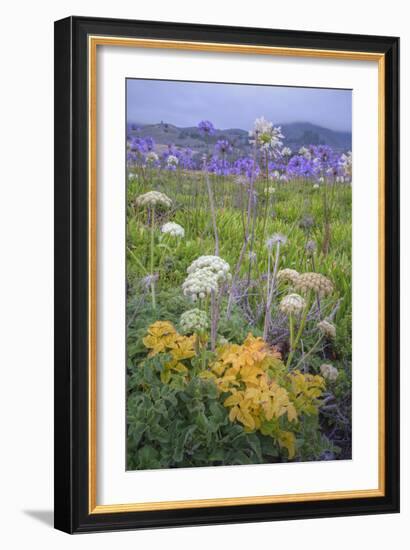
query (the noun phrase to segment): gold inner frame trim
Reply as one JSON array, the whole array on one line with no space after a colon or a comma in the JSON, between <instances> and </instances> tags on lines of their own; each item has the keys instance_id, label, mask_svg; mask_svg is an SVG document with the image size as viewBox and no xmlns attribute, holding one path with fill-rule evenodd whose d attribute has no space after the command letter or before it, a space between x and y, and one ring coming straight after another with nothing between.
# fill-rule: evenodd
<instances>
[{"instance_id":1,"label":"gold inner frame trim","mask_svg":"<svg viewBox=\"0 0 410 550\"><path fill-rule=\"evenodd\" d=\"M88 255L89 283L88 297L89 303L88 326L89 349L88 360L89 401L88 444L88 509L90 514L95 514L231 506L259 504L381 497L385 495L385 229L385 56L381 53L274 47L236 44L129 38L91 35L88 39L88 124L89 131L88 182L89 216L88 237L89 251ZM326 58L344 60L378 61L378 195L379 285L378 289L379 305L378 331L379 335L378 351L379 355L378 376L378 489L339 491L277 495L206 499L97 505L97 346L96 339L97 305L96 301L97 267L97 132L96 121L97 89L97 46L115 46L160 49L170 49L226 53L240 53L292 57Z\"/></svg>"}]
</instances>

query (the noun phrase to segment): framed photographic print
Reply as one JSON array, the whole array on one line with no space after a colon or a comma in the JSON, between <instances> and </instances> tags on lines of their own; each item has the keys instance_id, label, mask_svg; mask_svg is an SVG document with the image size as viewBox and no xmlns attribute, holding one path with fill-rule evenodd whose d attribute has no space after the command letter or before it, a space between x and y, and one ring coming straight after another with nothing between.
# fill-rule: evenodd
<instances>
[{"instance_id":1,"label":"framed photographic print","mask_svg":"<svg viewBox=\"0 0 410 550\"><path fill-rule=\"evenodd\" d=\"M55 23L55 527L68 533L397 512L399 508L399 38L72 17Z\"/></svg>"}]
</instances>

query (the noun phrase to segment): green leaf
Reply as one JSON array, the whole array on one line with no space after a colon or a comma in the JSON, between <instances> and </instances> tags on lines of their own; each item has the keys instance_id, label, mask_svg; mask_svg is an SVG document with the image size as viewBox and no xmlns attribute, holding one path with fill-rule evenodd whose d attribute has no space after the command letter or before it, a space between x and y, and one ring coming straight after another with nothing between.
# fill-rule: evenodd
<instances>
[{"instance_id":1,"label":"green leaf","mask_svg":"<svg viewBox=\"0 0 410 550\"><path fill-rule=\"evenodd\" d=\"M159 454L157 450L151 446L145 445L138 453L138 458L139 468L143 469L158 468L160 465L158 458L159 458Z\"/></svg>"},{"instance_id":2,"label":"green leaf","mask_svg":"<svg viewBox=\"0 0 410 550\"><path fill-rule=\"evenodd\" d=\"M133 424L130 424L128 433L132 438L133 444L138 445L146 429L146 426L141 422L137 422Z\"/></svg>"}]
</instances>

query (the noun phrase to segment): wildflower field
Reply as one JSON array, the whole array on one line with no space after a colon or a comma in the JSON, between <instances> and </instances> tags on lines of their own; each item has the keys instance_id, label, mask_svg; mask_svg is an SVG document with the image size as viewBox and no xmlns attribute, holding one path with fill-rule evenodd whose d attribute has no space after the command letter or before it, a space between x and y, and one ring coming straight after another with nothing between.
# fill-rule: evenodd
<instances>
[{"instance_id":1,"label":"wildflower field","mask_svg":"<svg viewBox=\"0 0 410 550\"><path fill-rule=\"evenodd\" d=\"M161 152L151 138L128 137L127 208L127 469L142 469L347 459L351 456L351 153L322 145L307 145L294 152L283 146L281 130L261 117L249 134L249 152L245 156L226 140L216 140L212 123L203 120L198 126L207 147L200 153L171 145Z\"/></svg>"}]
</instances>

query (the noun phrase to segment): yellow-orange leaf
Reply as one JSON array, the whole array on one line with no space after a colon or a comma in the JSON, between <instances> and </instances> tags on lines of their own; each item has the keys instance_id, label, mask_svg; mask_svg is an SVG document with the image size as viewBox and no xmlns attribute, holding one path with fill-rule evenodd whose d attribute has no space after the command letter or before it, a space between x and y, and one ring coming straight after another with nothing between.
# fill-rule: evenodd
<instances>
[{"instance_id":1,"label":"yellow-orange leaf","mask_svg":"<svg viewBox=\"0 0 410 550\"><path fill-rule=\"evenodd\" d=\"M293 459L295 455L296 450L295 447L295 436L293 432L285 431L281 431L278 438L279 444L282 447L286 448L288 452L288 455L289 459Z\"/></svg>"}]
</instances>

